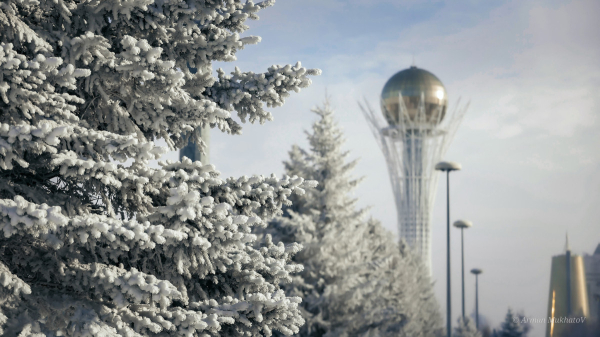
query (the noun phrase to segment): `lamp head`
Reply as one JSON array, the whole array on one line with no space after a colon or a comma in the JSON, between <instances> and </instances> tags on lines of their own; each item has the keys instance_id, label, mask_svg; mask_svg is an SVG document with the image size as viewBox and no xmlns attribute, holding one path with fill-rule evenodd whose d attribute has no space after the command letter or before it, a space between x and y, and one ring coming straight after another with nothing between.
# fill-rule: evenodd
<instances>
[{"instance_id":1,"label":"lamp head","mask_svg":"<svg viewBox=\"0 0 600 337\"><path fill-rule=\"evenodd\" d=\"M467 220L459 220L454 222L453 226L457 228L467 228L472 227L472 222Z\"/></svg>"},{"instance_id":2,"label":"lamp head","mask_svg":"<svg viewBox=\"0 0 600 337\"><path fill-rule=\"evenodd\" d=\"M452 171L461 170L462 167L461 164L454 162L449 162L451 161L445 162L447 161L444 161L440 162L435 165L435 169L441 171Z\"/></svg>"},{"instance_id":3,"label":"lamp head","mask_svg":"<svg viewBox=\"0 0 600 337\"><path fill-rule=\"evenodd\" d=\"M471 271L472 274L478 275L482 273L482 270L477 268L473 269Z\"/></svg>"}]
</instances>

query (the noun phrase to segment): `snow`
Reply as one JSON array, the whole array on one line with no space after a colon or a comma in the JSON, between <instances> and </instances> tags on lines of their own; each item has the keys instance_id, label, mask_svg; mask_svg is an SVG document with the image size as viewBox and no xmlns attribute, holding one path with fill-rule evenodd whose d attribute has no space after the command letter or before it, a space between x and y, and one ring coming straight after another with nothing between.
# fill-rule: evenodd
<instances>
[{"instance_id":1,"label":"snow","mask_svg":"<svg viewBox=\"0 0 600 337\"><path fill-rule=\"evenodd\" d=\"M235 60L235 53L246 45L261 42L259 37L242 37L247 19L258 19L257 13L273 2L254 3L236 0L213 3L145 0L72 2L61 1L17 1L1 8L8 20L0 20L0 95L4 105L0 120L0 220L0 255L8 257L0 262L0 334L42 336L268 336L277 331L287 335L297 333L303 321L296 296L287 296L279 286L302 268L289 260L300 248L266 243L257 246L254 228L264 226L269 218L279 215L291 194L310 187L310 183L292 184L289 178L263 177L221 178L216 167L188 160L161 163L159 168L148 167L149 161L160 159L167 149L155 144L162 138L170 149L182 148L187 140L181 134L207 125L226 133L239 134L242 126L231 118L233 112L243 119L263 123L273 118L265 109L282 105L291 91L298 91L311 83L308 77L320 71L296 66L274 66L261 73L241 71L213 76L213 62ZM199 70L192 75L188 63Z\"/></svg>"}]
</instances>

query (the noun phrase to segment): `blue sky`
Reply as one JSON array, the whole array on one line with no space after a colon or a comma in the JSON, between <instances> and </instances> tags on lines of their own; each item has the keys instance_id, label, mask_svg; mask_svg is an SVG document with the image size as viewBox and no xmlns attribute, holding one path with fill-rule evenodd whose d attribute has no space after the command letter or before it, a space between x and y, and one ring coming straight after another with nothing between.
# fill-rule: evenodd
<instances>
[{"instance_id":1,"label":"blue sky","mask_svg":"<svg viewBox=\"0 0 600 337\"><path fill-rule=\"evenodd\" d=\"M475 226L466 233L466 269L478 267L485 271L480 278L480 311L497 327L509 307L535 318L546 317L551 256L562 252L566 231L576 253L592 253L600 239L600 124L598 118L600 106L600 20L600 2L592 0L564 1L493 1L303 0L278 0L274 6L260 12L261 20L249 23L251 29L243 35L260 35L263 41L238 53L238 62L217 65L229 70L238 65L242 70L260 72L273 64L293 64L300 59L305 67L323 69L323 75L314 78L312 87L291 96L283 107L272 109L276 120L262 125L245 125L243 136L232 136L212 132L211 159L224 176L282 173L282 164L292 144L307 145L304 132L317 117L309 109L323 101L327 90L348 140L346 146L353 158L361 158L355 175L367 177L356 193L361 206L373 205L371 213L393 232L397 232L395 208L384 159L357 105L363 97L376 107L383 84L396 72L410 66L414 54L416 65L435 73L446 86L452 108L459 97L470 102L470 107L445 159L461 162L464 169L452 176L452 219L471 219ZM441 177L433 218L433 275L440 307L445 308L445 215L443 181ZM453 235L453 316L460 314L460 242L458 230ZM474 308L474 279L467 275L467 312ZM545 325L533 325L532 337L543 336Z\"/></svg>"}]
</instances>

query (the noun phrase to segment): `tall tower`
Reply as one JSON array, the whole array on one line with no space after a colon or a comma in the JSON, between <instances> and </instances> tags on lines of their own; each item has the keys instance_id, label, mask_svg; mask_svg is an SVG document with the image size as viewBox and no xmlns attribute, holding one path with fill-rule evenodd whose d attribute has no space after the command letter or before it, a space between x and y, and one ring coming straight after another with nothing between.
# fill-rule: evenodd
<instances>
[{"instance_id":1,"label":"tall tower","mask_svg":"<svg viewBox=\"0 0 600 337\"><path fill-rule=\"evenodd\" d=\"M431 270L431 214L436 192L438 174L434 167L444 155L465 112L467 107L458 107L450 114L447 108L447 95L445 87L437 77L426 70L413 66L397 73L388 80L383 89L381 96L381 108L384 119L369 107L361 107L376 139L386 159L397 210L399 234L415 252L421 256L425 265Z\"/></svg>"},{"instance_id":2,"label":"tall tower","mask_svg":"<svg viewBox=\"0 0 600 337\"><path fill-rule=\"evenodd\" d=\"M558 337L563 336L564 331L586 322L585 318L589 317L589 307L586 283L586 278L584 262L582 256L572 254L569 246L567 237L564 254L552 257L550 285L547 316L549 321L546 324L546 337ZM570 323L564 319L580 319L579 321L575 320ZM574 336L579 334L569 334Z\"/></svg>"}]
</instances>

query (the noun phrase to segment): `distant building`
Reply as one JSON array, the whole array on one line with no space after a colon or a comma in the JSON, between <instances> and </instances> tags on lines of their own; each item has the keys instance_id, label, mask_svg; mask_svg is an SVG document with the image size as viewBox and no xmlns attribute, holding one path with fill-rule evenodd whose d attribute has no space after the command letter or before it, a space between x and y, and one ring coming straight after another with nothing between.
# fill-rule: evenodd
<instances>
[{"instance_id":1,"label":"distant building","mask_svg":"<svg viewBox=\"0 0 600 337\"><path fill-rule=\"evenodd\" d=\"M572 254L569 245L567 236L567 240L564 254L552 257L551 273L548 306L548 318L546 333L546 337L561 337L563 332L570 325L566 321L571 318L576 318L580 319L589 317L589 307L585 268L582 256Z\"/></svg>"},{"instance_id":2,"label":"distant building","mask_svg":"<svg viewBox=\"0 0 600 337\"><path fill-rule=\"evenodd\" d=\"M590 318L596 320L596 322L600 322L600 243L592 256L587 254L584 257L588 298L590 310Z\"/></svg>"}]
</instances>

